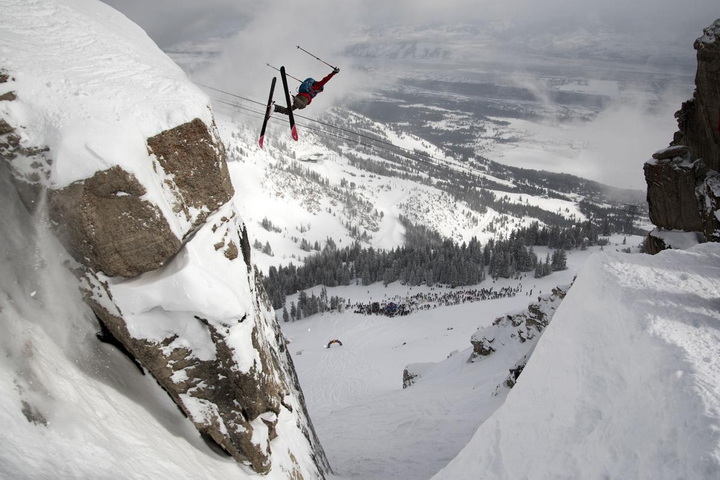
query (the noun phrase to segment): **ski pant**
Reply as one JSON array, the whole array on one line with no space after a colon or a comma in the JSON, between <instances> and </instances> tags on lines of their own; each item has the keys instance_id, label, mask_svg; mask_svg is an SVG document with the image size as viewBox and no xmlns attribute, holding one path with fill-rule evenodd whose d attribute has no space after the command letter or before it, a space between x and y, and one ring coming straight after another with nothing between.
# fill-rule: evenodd
<instances>
[{"instance_id":1,"label":"ski pant","mask_svg":"<svg viewBox=\"0 0 720 480\"><path fill-rule=\"evenodd\" d=\"M293 101L292 110L303 109L307 106L309 102L307 98L303 95L293 96ZM275 111L282 114L287 114L287 108L279 105L275 105Z\"/></svg>"}]
</instances>

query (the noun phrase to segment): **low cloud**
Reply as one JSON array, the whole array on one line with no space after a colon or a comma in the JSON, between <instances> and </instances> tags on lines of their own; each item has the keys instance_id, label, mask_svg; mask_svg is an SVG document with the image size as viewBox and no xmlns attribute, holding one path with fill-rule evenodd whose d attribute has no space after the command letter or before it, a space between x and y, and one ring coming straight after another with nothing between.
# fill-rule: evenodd
<instances>
[{"instance_id":1,"label":"low cloud","mask_svg":"<svg viewBox=\"0 0 720 480\"><path fill-rule=\"evenodd\" d=\"M508 42L511 34L518 40L513 46L541 35L550 42L558 42L559 50L573 48L573 40L596 41L595 52L607 48L625 48L603 44L616 33L627 49L652 47L657 56L663 57L669 52L680 52L685 60L682 65L667 64L665 68L679 70L690 78L694 70L692 43L718 17L717 0L690 0L684 3L673 0L608 0L600 3L583 0L508 0L504 2L493 0L347 0L342 2L271 0L262 2L245 0L210 0L200 3L193 0L103 0L139 24L165 50L184 42L202 42L212 39L220 54L208 67L193 73L194 80L254 99L265 100L271 77L279 74L265 64L285 65L290 74L301 79L308 77L320 78L330 72L330 67L298 50L298 44L331 64L341 66L341 73L329 83L326 92L317 99L312 113L320 112L336 101L343 102L351 95L366 93L393 75L380 78L362 65L354 65L342 55L349 46L368 40L377 40L384 26L410 27L422 25L447 26L463 25L500 26L504 29L501 42ZM654 151L667 145L675 128L673 114L685 97L669 93L652 105L620 102L608 108L587 124L571 126L566 133L567 141L587 145L575 160L592 179L615 185L643 189L642 164ZM509 55L504 43L478 52L489 59L492 54ZM660 65L664 58L648 58ZM291 89L298 83L291 79ZM626 175L630 164L632 175Z\"/></svg>"}]
</instances>

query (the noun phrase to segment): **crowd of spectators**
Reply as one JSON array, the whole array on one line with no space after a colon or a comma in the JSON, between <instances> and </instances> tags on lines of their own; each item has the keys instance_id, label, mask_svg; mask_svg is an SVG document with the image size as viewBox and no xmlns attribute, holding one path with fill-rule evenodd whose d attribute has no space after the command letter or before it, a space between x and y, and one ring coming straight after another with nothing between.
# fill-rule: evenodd
<instances>
[{"instance_id":1,"label":"crowd of spectators","mask_svg":"<svg viewBox=\"0 0 720 480\"><path fill-rule=\"evenodd\" d=\"M349 301L344 309L351 309L354 313L368 315L384 315L388 316L405 315L416 311L429 310L443 306L457 305L465 303L513 297L522 291L522 283L515 287L503 287L497 290L493 288L454 289L447 291L434 288L428 292L423 292L408 296L395 295L382 301L357 302L353 303Z\"/></svg>"}]
</instances>

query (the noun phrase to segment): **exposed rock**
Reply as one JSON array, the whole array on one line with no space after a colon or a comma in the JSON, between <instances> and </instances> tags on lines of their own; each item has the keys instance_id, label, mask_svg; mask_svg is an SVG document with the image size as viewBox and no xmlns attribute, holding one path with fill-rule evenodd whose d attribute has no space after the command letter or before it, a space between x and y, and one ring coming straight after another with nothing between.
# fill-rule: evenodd
<instances>
[{"instance_id":1,"label":"exposed rock","mask_svg":"<svg viewBox=\"0 0 720 480\"><path fill-rule=\"evenodd\" d=\"M161 133L147 140L150 152L155 155L161 167L171 179L167 180L168 187L176 193L176 200L174 210L176 214L184 214L186 220L192 222L193 227L202 223L210 213L229 201L234 193L226 163L226 154L222 142L218 142L214 124L210 129L199 118L192 121ZM192 210L200 211L197 217Z\"/></svg>"},{"instance_id":2,"label":"exposed rock","mask_svg":"<svg viewBox=\"0 0 720 480\"><path fill-rule=\"evenodd\" d=\"M701 214L703 220L705 237L710 241L716 242L720 241L720 172L716 171L709 171L703 186L704 190L704 202Z\"/></svg>"},{"instance_id":3,"label":"exposed rock","mask_svg":"<svg viewBox=\"0 0 720 480\"><path fill-rule=\"evenodd\" d=\"M14 131L12 127L4 120L0 118L0 135L7 135L13 132Z\"/></svg>"},{"instance_id":4,"label":"exposed rock","mask_svg":"<svg viewBox=\"0 0 720 480\"><path fill-rule=\"evenodd\" d=\"M22 407L21 411L28 421L37 425L41 425L46 427L48 424L47 420L43 414L36 408L25 400L22 400Z\"/></svg>"},{"instance_id":5,"label":"exposed rock","mask_svg":"<svg viewBox=\"0 0 720 480\"><path fill-rule=\"evenodd\" d=\"M704 35L693 43L697 53L696 89L691 100L684 102L676 115L679 129L675 134L670 147L655 153L652 161L645 164L644 169L648 189L647 196L650 212L650 220L661 230L677 230L702 234L707 241L720 241L720 228L717 173L720 169L720 18L704 30ZM650 233L647 243L647 251L654 254L666 247L665 241Z\"/></svg>"},{"instance_id":6,"label":"exposed rock","mask_svg":"<svg viewBox=\"0 0 720 480\"><path fill-rule=\"evenodd\" d=\"M652 255L656 254L671 247L666 243L664 239L657 235L654 235L653 232L650 232L647 237L645 244L645 248L646 252Z\"/></svg>"},{"instance_id":7,"label":"exposed rock","mask_svg":"<svg viewBox=\"0 0 720 480\"><path fill-rule=\"evenodd\" d=\"M182 241L173 232L158 206L141 198L147 191L131 173L123 171L119 166L95 173L93 177L76 182L66 187L49 191L50 217L66 247L77 260L110 276L132 277L144 272L155 270L179 250ZM208 215L232 198L233 190L225 160L225 150L215 134L199 118L148 139L148 144L168 178L166 186L172 197L173 211L189 224L188 233L202 223ZM14 182L26 206L33 211L41 194L43 181L49 179L51 162L46 148L28 147L21 146L12 126L0 120L0 155L9 162L21 157L24 164L32 166L24 172L14 167ZM229 247L228 256L233 256L237 246Z\"/></svg>"},{"instance_id":8,"label":"exposed rock","mask_svg":"<svg viewBox=\"0 0 720 480\"><path fill-rule=\"evenodd\" d=\"M51 52L35 48L32 67L22 74L35 80L14 83L12 75L0 71L1 102L16 102L0 112L0 159L8 165L13 181L30 212L47 205L51 226L73 258L65 262L78 276L85 300L104 327L99 337L119 347L146 372L152 375L206 439L258 473L296 480L322 479L331 470L310 421L292 361L257 271L252 270L248 235L232 201L233 191L223 146L205 97L161 51L144 42L127 41L117 52L110 51L118 34L131 35L135 28L124 28L78 52L75 47ZM70 36L92 18L68 12L59 26ZM96 72L86 58L106 58L110 55L132 61L106 63ZM29 401L22 411L30 422L43 424L44 418ZM109 26L120 26L123 16L93 25L93 39ZM54 41L28 19L28 34ZM26 55L12 49L13 65L24 65ZM59 73L57 60L67 60L68 70ZM188 122L160 133L163 125L176 125L182 118ZM42 8L22 16L29 18L46 10ZM154 94L160 96L143 106L143 100ZM64 75L82 69L82 75ZM137 137L143 131L152 138Z\"/></svg>"},{"instance_id":9,"label":"exposed rock","mask_svg":"<svg viewBox=\"0 0 720 480\"><path fill-rule=\"evenodd\" d=\"M513 367L509 369L509 374L504 383L507 388L513 388L517 382L518 378L524 369L526 365L528 360L527 356L523 356Z\"/></svg>"},{"instance_id":10,"label":"exposed rock","mask_svg":"<svg viewBox=\"0 0 720 480\"><path fill-rule=\"evenodd\" d=\"M475 356L487 356L491 354L496 351L492 346L493 341L494 343L495 338L493 337L489 339L485 337L479 339L473 338L471 342L473 346Z\"/></svg>"},{"instance_id":11,"label":"exposed rock","mask_svg":"<svg viewBox=\"0 0 720 480\"><path fill-rule=\"evenodd\" d=\"M415 374L409 372L407 365L403 371L403 389L407 388L411 386L415 383L415 379L419 376Z\"/></svg>"},{"instance_id":12,"label":"exposed rock","mask_svg":"<svg viewBox=\"0 0 720 480\"><path fill-rule=\"evenodd\" d=\"M700 197L698 193L698 186L703 181L706 171L703 161L689 162L689 151L684 156L644 163L644 172L647 185L647 197L651 222L660 228L690 231L703 231L703 224L700 214Z\"/></svg>"},{"instance_id":13,"label":"exposed rock","mask_svg":"<svg viewBox=\"0 0 720 480\"><path fill-rule=\"evenodd\" d=\"M293 418L314 451L318 479L330 469L306 411L303 396L282 336L258 277L247 280L252 283L254 307L242 317L223 321L211 318L183 315L185 322L195 322L210 342L214 351L208 358L200 358L184 338L170 330L160 342L134 336L128 327L129 319L114 303L111 286L86 269L83 273L87 302L107 329L158 382L208 441L212 441L239 462L249 466L258 473L268 473L271 468L272 440L278 436L278 421ZM253 354L258 356L250 369L239 368L237 354L247 356L250 352L237 352L229 340L241 334L248 335ZM225 216L222 225L214 225L213 230L239 233ZM182 312L166 312L168 319ZM294 478L304 478L298 469ZM177 330L186 330L187 326L180 325ZM210 249L215 250L214 245L206 245Z\"/></svg>"},{"instance_id":14,"label":"exposed rock","mask_svg":"<svg viewBox=\"0 0 720 480\"><path fill-rule=\"evenodd\" d=\"M307 413L301 389L283 339L259 279L252 272L246 227L238 227L236 211L232 209L215 224L207 225L209 216L232 197L233 192L224 158L224 149L202 122L196 120L150 139L159 167L173 169L162 173L174 204L174 212L187 222L189 234L208 227L222 239L207 246L214 251L219 250L227 261L245 261L244 267L238 262L238 275L247 275L256 307L230 321L195 315L194 319L210 340L214 350L213 359L200 359L180 335L171 331L160 341L152 341L132 334L128 326L129 316L114 302L111 285L101 279L99 272L118 281L156 270L172 261L181 248L196 236L177 238L159 207L144 199L147 189L134 175L117 166L96 172L93 176L59 189L45 190L44 185L51 174L52 156L48 149L23 145L8 122L0 121L0 154L13 170L13 181L30 211L34 210L42 193L47 192L49 215L57 235L76 260L83 266L78 272L85 286L85 298L104 328L103 340L117 344L132 359L155 378L206 439L212 441L235 459L259 473L267 473L273 468L271 443L279 434L278 422L291 419L308 444L317 470L309 471L299 465L292 452L293 464L282 467L292 479L321 478L331 470ZM258 360L245 372L238 367L238 353L228 339L237 338L239 325ZM41 419L32 409L26 409L29 421ZM13 161L19 159L27 168L13 168ZM190 312L178 312L186 320Z\"/></svg>"},{"instance_id":15,"label":"exposed rock","mask_svg":"<svg viewBox=\"0 0 720 480\"><path fill-rule=\"evenodd\" d=\"M510 314L497 318L490 327L480 329L470 338L473 346L473 351L470 361L490 355L511 341L516 341L520 343L524 343L530 340L537 340L551 320L557 307L570 287L555 287L551 294L539 297L537 302L530 304L526 310L515 314Z\"/></svg>"},{"instance_id":16,"label":"exposed rock","mask_svg":"<svg viewBox=\"0 0 720 480\"><path fill-rule=\"evenodd\" d=\"M654 153L652 157L657 160L665 160L677 158L683 159L684 158L688 158L690 150L687 146L683 145L675 145L659 151Z\"/></svg>"},{"instance_id":17,"label":"exposed rock","mask_svg":"<svg viewBox=\"0 0 720 480\"><path fill-rule=\"evenodd\" d=\"M21 145L21 137L17 135L13 126L4 120L0 118L0 160L7 162L13 174L10 177L23 202L30 212L34 212L42 194L43 188L40 182L49 178L52 161L47 155L48 147L29 147ZM12 162L19 158L23 159L23 163L31 166L30 171L22 171L14 166Z\"/></svg>"},{"instance_id":18,"label":"exposed rock","mask_svg":"<svg viewBox=\"0 0 720 480\"><path fill-rule=\"evenodd\" d=\"M704 159L708 167L713 170L720 170L720 18L704 30L704 35L695 41L694 46L697 52L697 70L695 79L696 87L692 100L684 103L680 111L675 114L678 120L679 129L672 144L676 145L681 144L689 146L695 157Z\"/></svg>"},{"instance_id":19,"label":"exposed rock","mask_svg":"<svg viewBox=\"0 0 720 480\"><path fill-rule=\"evenodd\" d=\"M110 276L134 277L140 273L157 269L180 249L181 242L172 232L168 223L157 206L140 198L147 192L133 175L116 166L106 170L97 172L91 178L76 182L64 189L49 191L50 217L55 224L60 238L74 257L92 269L101 271Z\"/></svg>"},{"instance_id":20,"label":"exposed rock","mask_svg":"<svg viewBox=\"0 0 720 480\"><path fill-rule=\"evenodd\" d=\"M245 264L249 266L252 265L251 260L251 251L248 233L245 225L243 225L240 245L243 257Z\"/></svg>"}]
</instances>

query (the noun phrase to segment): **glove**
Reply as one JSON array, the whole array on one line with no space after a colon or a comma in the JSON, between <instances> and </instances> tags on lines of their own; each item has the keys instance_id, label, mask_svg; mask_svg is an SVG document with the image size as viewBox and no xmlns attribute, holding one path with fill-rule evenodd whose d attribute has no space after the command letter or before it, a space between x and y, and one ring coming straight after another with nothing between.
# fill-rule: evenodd
<instances>
[{"instance_id":1,"label":"glove","mask_svg":"<svg viewBox=\"0 0 720 480\"><path fill-rule=\"evenodd\" d=\"M338 67L334 67L333 72L334 73L336 74L340 72L340 68Z\"/></svg>"}]
</instances>

